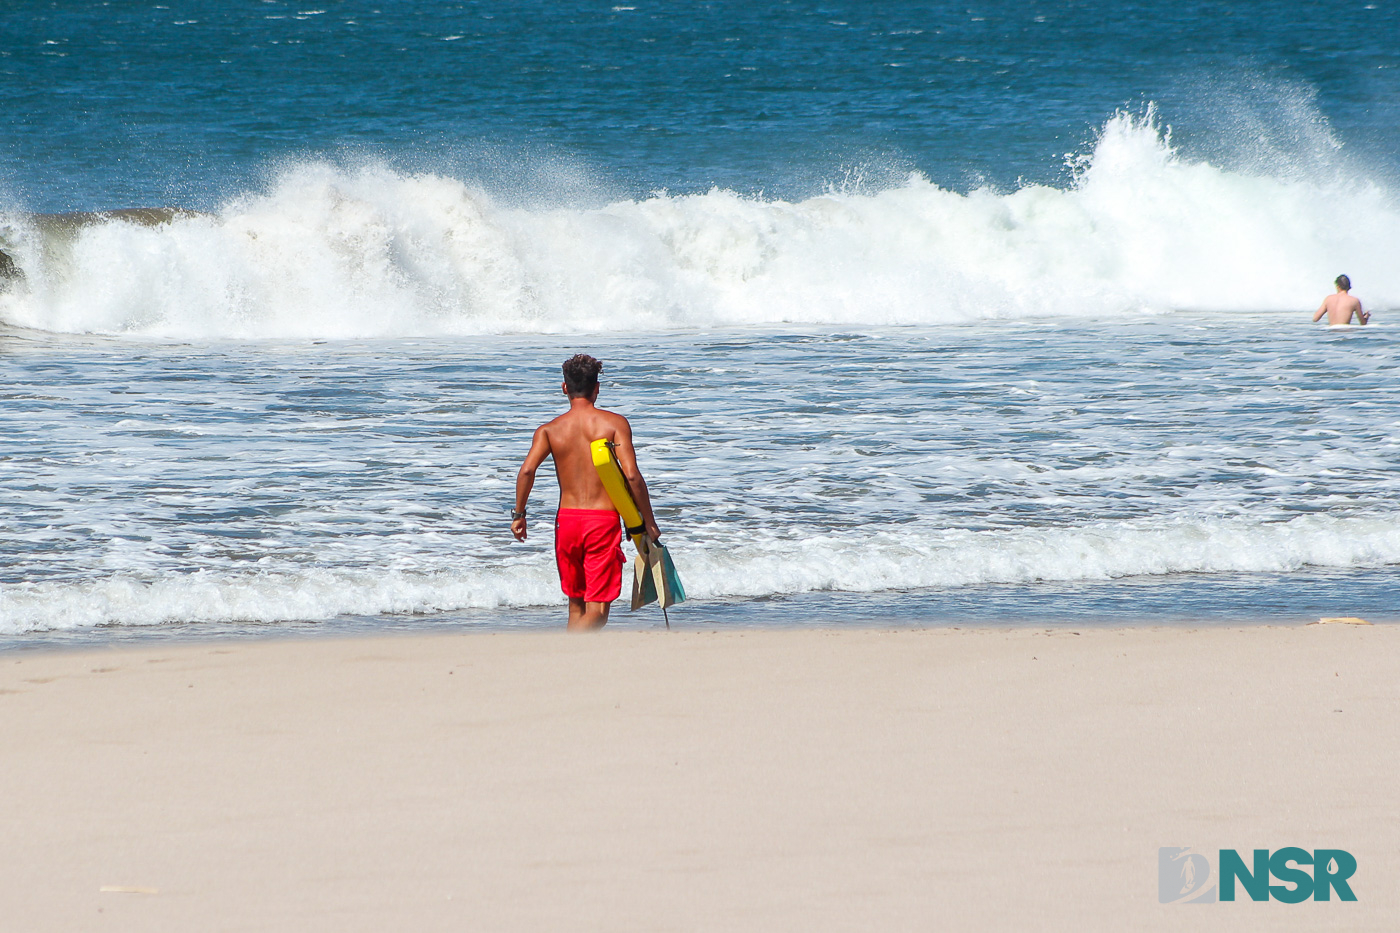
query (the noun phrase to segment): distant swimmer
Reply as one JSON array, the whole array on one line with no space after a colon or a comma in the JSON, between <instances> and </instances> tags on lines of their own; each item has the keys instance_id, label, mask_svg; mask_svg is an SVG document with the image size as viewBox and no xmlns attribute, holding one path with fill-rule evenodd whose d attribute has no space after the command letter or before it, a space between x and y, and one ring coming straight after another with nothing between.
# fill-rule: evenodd
<instances>
[{"instance_id":1,"label":"distant swimmer","mask_svg":"<svg viewBox=\"0 0 1400 933\"><path fill-rule=\"evenodd\" d=\"M1313 321L1317 322L1326 316L1330 325L1346 325L1350 323L1354 315L1360 325L1369 323L1370 315L1363 310L1360 300L1350 294L1351 283L1349 277L1343 273L1335 279L1336 292L1326 297L1314 315Z\"/></svg>"},{"instance_id":2,"label":"distant swimmer","mask_svg":"<svg viewBox=\"0 0 1400 933\"><path fill-rule=\"evenodd\" d=\"M592 630L606 625L611 604L621 595L623 563L621 519L594 466L591 443L602 438L610 441L627 486L643 518L646 532L653 540L660 538L646 485L637 466L630 424L623 416L596 407L602 362L581 353L563 363L563 391L569 401L569 411L539 427L517 476L515 508L512 512L512 534L521 542L527 538L526 507L537 469L548 456L554 460L560 495L555 524L556 561L562 589L569 602L568 630Z\"/></svg>"}]
</instances>

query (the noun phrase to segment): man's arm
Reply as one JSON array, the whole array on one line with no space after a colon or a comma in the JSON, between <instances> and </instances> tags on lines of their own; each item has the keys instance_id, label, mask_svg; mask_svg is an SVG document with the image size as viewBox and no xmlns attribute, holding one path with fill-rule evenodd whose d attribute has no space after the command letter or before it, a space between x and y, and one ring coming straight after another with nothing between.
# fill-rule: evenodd
<instances>
[{"instance_id":1,"label":"man's arm","mask_svg":"<svg viewBox=\"0 0 1400 933\"><path fill-rule=\"evenodd\" d=\"M614 451L630 493L642 517L647 535L653 540L659 540L661 533L655 519L649 497L648 489L637 465L630 426L625 418L620 418L620 423L616 429L614 441Z\"/></svg>"},{"instance_id":2,"label":"man's arm","mask_svg":"<svg viewBox=\"0 0 1400 933\"><path fill-rule=\"evenodd\" d=\"M1356 315L1361 325L1369 324L1370 314L1364 311L1360 301L1358 298L1356 309Z\"/></svg>"},{"instance_id":3,"label":"man's arm","mask_svg":"<svg viewBox=\"0 0 1400 933\"><path fill-rule=\"evenodd\" d=\"M543 425L535 431L531 447L518 473L516 483L516 499L511 527L512 533L519 542L527 539L527 524L525 514L529 496L533 487L537 469L551 453L548 436Z\"/></svg>"},{"instance_id":4,"label":"man's arm","mask_svg":"<svg viewBox=\"0 0 1400 933\"><path fill-rule=\"evenodd\" d=\"M1328 308L1327 300L1325 297L1322 303L1314 315L1313 322L1319 321L1323 316L1327 314Z\"/></svg>"}]
</instances>

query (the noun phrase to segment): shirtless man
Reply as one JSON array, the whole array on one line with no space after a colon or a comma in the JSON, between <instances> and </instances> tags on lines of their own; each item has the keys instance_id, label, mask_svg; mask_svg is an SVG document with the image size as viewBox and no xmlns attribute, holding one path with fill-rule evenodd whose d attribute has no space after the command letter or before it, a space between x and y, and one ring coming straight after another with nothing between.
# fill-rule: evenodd
<instances>
[{"instance_id":1,"label":"shirtless man","mask_svg":"<svg viewBox=\"0 0 1400 933\"><path fill-rule=\"evenodd\" d=\"M1336 293L1326 297L1313 317L1315 323L1326 315L1329 325L1345 325L1350 323L1354 314L1359 324L1364 325L1369 322L1370 315L1363 310L1361 302L1349 294L1351 283L1348 276L1344 274L1335 279Z\"/></svg>"},{"instance_id":2,"label":"shirtless man","mask_svg":"<svg viewBox=\"0 0 1400 933\"><path fill-rule=\"evenodd\" d=\"M645 483L637 466L630 425L622 416L596 407L602 362L581 353L563 363L563 391L569 400L570 410L538 428L517 477L515 507L512 513L512 533L519 542L527 538L526 507L537 469L547 457L553 456L560 494L555 526L556 558L562 589L569 601L568 630L595 630L606 624L611 604L621 594L623 555L621 548L621 520L598 476L592 460L591 442L601 438L610 440L627 485L644 521L645 531L654 541L660 538Z\"/></svg>"}]
</instances>

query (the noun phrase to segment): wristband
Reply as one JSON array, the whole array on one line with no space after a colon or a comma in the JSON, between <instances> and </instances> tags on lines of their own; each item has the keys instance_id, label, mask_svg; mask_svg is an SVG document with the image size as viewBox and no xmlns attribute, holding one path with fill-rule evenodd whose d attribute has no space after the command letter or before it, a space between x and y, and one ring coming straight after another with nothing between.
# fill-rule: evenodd
<instances>
[{"instance_id":1,"label":"wristband","mask_svg":"<svg viewBox=\"0 0 1400 933\"><path fill-rule=\"evenodd\" d=\"M510 514L513 521L522 519L526 518L526 511L517 511L512 509Z\"/></svg>"}]
</instances>

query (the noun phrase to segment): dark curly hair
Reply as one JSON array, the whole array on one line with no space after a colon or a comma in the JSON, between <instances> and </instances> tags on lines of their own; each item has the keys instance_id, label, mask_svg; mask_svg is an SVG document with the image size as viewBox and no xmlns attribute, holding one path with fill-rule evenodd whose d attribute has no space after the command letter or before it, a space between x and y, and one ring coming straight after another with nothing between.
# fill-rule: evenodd
<instances>
[{"instance_id":1,"label":"dark curly hair","mask_svg":"<svg viewBox=\"0 0 1400 933\"><path fill-rule=\"evenodd\" d=\"M562 367L564 379L570 397L590 397L598 385L598 377L603 367L602 362L587 354L577 354L565 362Z\"/></svg>"}]
</instances>

